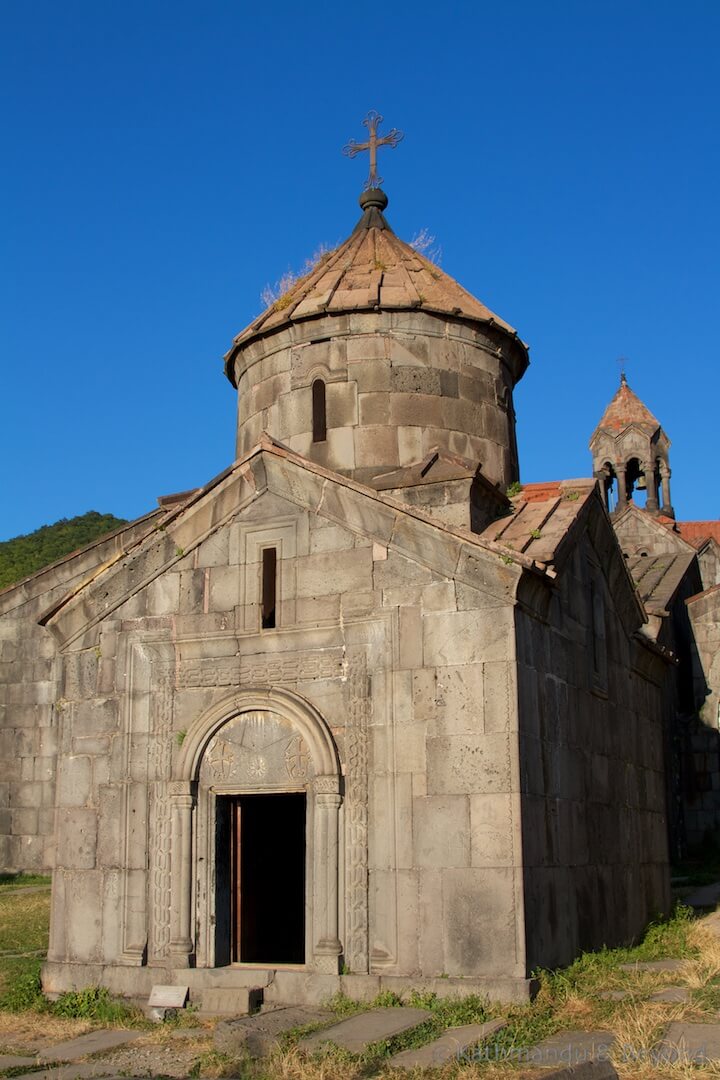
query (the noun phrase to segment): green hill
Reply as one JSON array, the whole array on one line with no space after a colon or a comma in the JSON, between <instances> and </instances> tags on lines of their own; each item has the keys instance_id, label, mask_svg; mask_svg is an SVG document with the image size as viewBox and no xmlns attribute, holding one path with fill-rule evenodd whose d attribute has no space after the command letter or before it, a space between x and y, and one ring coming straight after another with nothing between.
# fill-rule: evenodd
<instances>
[{"instance_id":1,"label":"green hill","mask_svg":"<svg viewBox=\"0 0 720 1080\"><path fill-rule=\"evenodd\" d=\"M103 535L113 531L126 523L124 519L117 518L110 514L101 514L95 511L89 511L83 515L68 519L62 519L51 525L44 526L29 534L16 537L0 543L0 589L14 583L98 538Z\"/></svg>"}]
</instances>

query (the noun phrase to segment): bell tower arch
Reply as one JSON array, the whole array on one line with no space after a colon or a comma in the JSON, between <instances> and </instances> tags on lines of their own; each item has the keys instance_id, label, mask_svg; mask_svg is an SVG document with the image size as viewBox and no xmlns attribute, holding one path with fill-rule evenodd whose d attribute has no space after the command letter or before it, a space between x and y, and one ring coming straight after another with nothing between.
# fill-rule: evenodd
<instances>
[{"instance_id":1,"label":"bell tower arch","mask_svg":"<svg viewBox=\"0 0 720 1080\"><path fill-rule=\"evenodd\" d=\"M593 457L593 474L599 481L610 513L621 513L633 499L634 492L644 493L644 508L646 512L674 518L670 492L670 470L669 453L670 441L656 418L631 389L623 371L619 388L604 413L591 438L589 446Z\"/></svg>"}]
</instances>

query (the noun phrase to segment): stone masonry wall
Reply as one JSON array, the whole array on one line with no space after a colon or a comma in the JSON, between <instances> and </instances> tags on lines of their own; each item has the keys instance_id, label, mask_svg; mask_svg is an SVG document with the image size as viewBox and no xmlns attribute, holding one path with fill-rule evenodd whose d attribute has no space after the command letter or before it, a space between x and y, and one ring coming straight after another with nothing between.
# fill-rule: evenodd
<instances>
[{"instance_id":1,"label":"stone masonry wall","mask_svg":"<svg viewBox=\"0 0 720 1080\"><path fill-rule=\"evenodd\" d=\"M166 794L180 743L197 718L237 689L271 685L295 692L318 709L329 725L343 764L344 782L340 936L351 973L525 977L517 764L512 603L465 585L315 514L307 513L268 492L127 602L97 631L78 640L65 657L62 750L58 778L58 848L50 958L53 978L83 984L133 956L167 966L170 848ZM277 629L259 631L258 591L260 549L269 542L280 548L280 605ZM213 964L204 880L199 868L195 915L197 964ZM494 556L485 578L515 573ZM118 986L127 970L139 986L138 968L117 967ZM197 814L202 816L203 782L201 777Z\"/></svg>"},{"instance_id":2,"label":"stone masonry wall","mask_svg":"<svg viewBox=\"0 0 720 1080\"><path fill-rule=\"evenodd\" d=\"M519 476L515 441L511 366L502 358L507 339L418 311L332 317L301 323L248 346L236 364L238 391L238 458L258 443L263 429L295 451L338 472L366 480L380 472L419 461L433 447L440 446L475 461L481 461L485 475L505 488ZM312 441L312 381L320 376L326 382L327 440L319 444Z\"/></svg>"},{"instance_id":3,"label":"stone masonry wall","mask_svg":"<svg viewBox=\"0 0 720 1080\"><path fill-rule=\"evenodd\" d=\"M581 950L629 942L657 914L669 906L667 829L663 752L663 697L664 661L627 637L599 559L586 537L563 571L545 623L517 608L519 700L528 965L555 966L569 963Z\"/></svg>"},{"instance_id":4,"label":"stone masonry wall","mask_svg":"<svg viewBox=\"0 0 720 1080\"><path fill-rule=\"evenodd\" d=\"M157 515L153 514L38 573L27 580L0 593L0 870L7 872L37 872L51 869L54 862L54 818L55 776L58 741L59 680L60 674L55 641L49 632L37 624L40 616L97 566L147 531Z\"/></svg>"}]
</instances>

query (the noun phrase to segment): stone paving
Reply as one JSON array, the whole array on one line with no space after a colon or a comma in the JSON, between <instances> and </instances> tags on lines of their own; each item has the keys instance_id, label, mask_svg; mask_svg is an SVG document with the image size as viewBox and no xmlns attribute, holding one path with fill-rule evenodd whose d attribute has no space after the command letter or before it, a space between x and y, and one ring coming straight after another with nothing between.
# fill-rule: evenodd
<instances>
[{"instance_id":1,"label":"stone paving","mask_svg":"<svg viewBox=\"0 0 720 1080\"><path fill-rule=\"evenodd\" d=\"M522 1051L522 1056L519 1060L524 1064L535 1066L576 1066L593 1061L603 1061L608 1059L615 1039L613 1032L605 1031L566 1030L550 1036L526 1051Z\"/></svg>"},{"instance_id":2,"label":"stone paving","mask_svg":"<svg viewBox=\"0 0 720 1080\"><path fill-rule=\"evenodd\" d=\"M412 1069L418 1067L428 1068L439 1066L452 1060L474 1060L470 1049L506 1027L506 1021L499 1019L480 1024L474 1024L448 1029L442 1036L423 1046L406 1050L394 1055L388 1062L391 1067Z\"/></svg>"},{"instance_id":3,"label":"stone paving","mask_svg":"<svg viewBox=\"0 0 720 1080\"><path fill-rule=\"evenodd\" d=\"M299 1045L305 1050L312 1051L319 1049L324 1042L330 1042L353 1053L361 1053L370 1045L393 1037L404 1032L411 1030L432 1017L432 1013L424 1009L404 1007L389 1007L376 1009L356 1015L301 1040Z\"/></svg>"},{"instance_id":4,"label":"stone paving","mask_svg":"<svg viewBox=\"0 0 720 1080\"><path fill-rule=\"evenodd\" d=\"M327 1023L334 1017L329 1009L306 1006L279 1008L249 1016L223 1021L217 1027L214 1034L214 1044L219 1051L233 1055L238 1055L245 1051L253 1057L259 1057L267 1055L283 1034L295 1028L323 1021Z\"/></svg>"}]
</instances>

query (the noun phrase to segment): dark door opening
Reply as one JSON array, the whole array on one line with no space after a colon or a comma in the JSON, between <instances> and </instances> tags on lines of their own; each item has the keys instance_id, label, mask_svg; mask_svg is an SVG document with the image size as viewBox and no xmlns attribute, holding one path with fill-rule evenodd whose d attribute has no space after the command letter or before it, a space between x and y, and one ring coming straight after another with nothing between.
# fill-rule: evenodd
<instances>
[{"instance_id":1,"label":"dark door opening","mask_svg":"<svg viewBox=\"0 0 720 1080\"><path fill-rule=\"evenodd\" d=\"M304 793L246 795L217 800L228 805L227 809L218 807L218 821L229 818L229 828L218 828L218 844L229 839L229 905L225 906L218 895L218 910L230 908L230 957L235 962L273 964L303 964L305 959L305 915L306 797ZM218 851L217 863L227 859L228 851L226 846L224 852Z\"/></svg>"}]
</instances>

